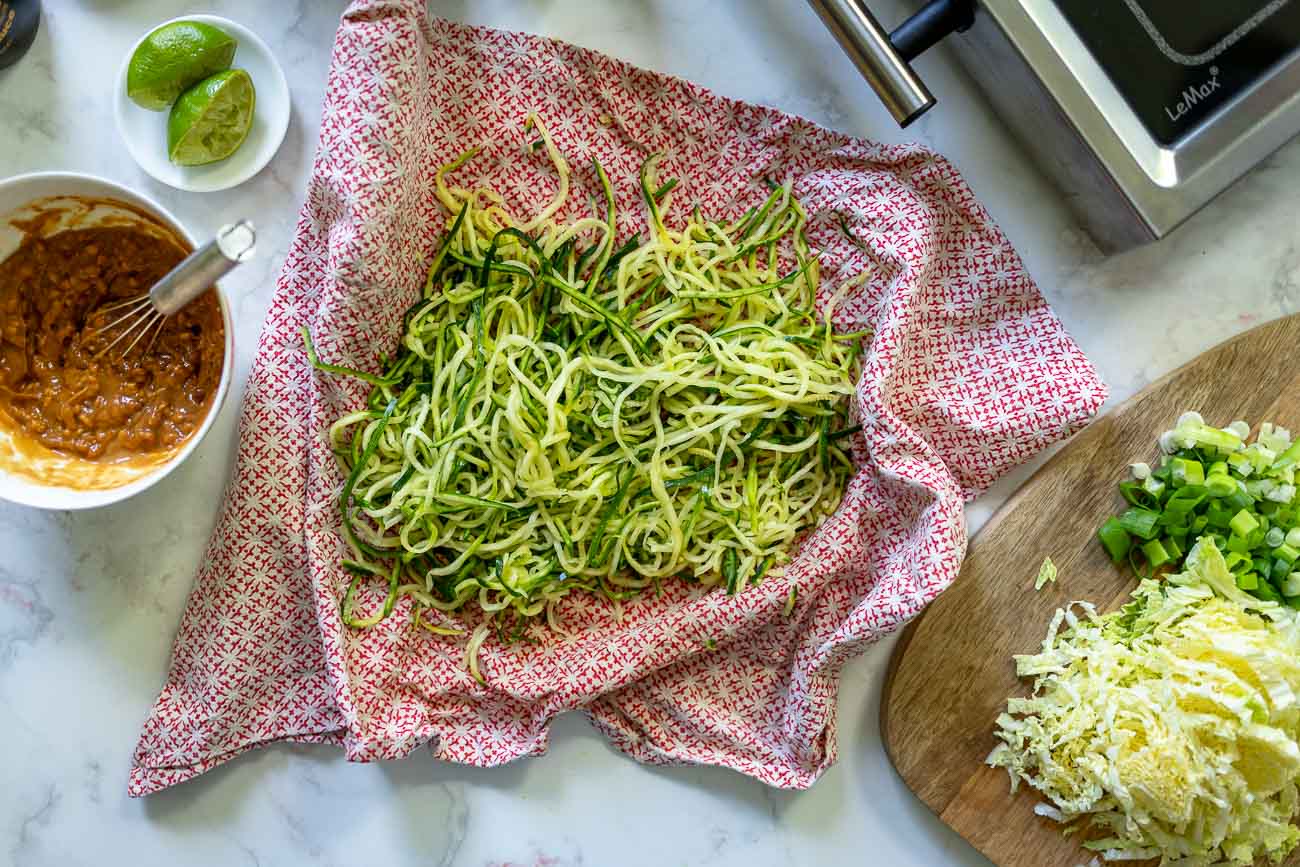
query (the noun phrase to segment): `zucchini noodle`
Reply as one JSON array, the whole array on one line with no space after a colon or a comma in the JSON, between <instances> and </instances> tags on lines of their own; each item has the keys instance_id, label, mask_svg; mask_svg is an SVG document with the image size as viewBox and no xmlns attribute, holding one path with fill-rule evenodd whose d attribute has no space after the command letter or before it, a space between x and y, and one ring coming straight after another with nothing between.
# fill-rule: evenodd
<instances>
[{"instance_id":1,"label":"zucchini noodle","mask_svg":"<svg viewBox=\"0 0 1300 867\"><path fill-rule=\"evenodd\" d=\"M375 624L406 596L415 602L415 622L437 634L464 634L429 620L469 608L484 611L467 642L466 665L478 679L477 651L492 627L508 640L539 620L562 632L554 603L575 590L603 595L616 605L673 576L737 594L787 562L794 541L836 510L854 467L846 453L850 406L864 333L834 334L829 310L849 286L833 294L820 320L815 309L819 265L804 236L805 213L786 183L735 222L721 224L695 213L681 227L668 227L663 218L676 181L658 182L654 156L639 172L649 222L644 233L619 242L613 191L600 163L591 164L603 195L599 215L565 223L556 219L567 198L571 171L541 123L527 118L560 179L556 197L533 219L517 222L492 190L456 188L448 177L476 154L470 150L436 172L436 190L451 224L428 272L421 299L404 315L400 348L378 376L320 362L304 328L309 361L322 371L359 377L373 386L365 406L334 421L328 439L347 478L340 496L342 531L354 555L342 565L353 576L341 606L344 623L356 628ZM358 589L370 581L388 587L384 603L367 615L357 612Z\"/></svg>"}]
</instances>

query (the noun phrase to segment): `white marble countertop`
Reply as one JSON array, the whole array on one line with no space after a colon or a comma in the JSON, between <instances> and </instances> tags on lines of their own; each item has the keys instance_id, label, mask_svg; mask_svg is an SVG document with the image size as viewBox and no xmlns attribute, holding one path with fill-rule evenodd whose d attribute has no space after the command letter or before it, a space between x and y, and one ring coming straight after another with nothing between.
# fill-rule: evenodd
<instances>
[{"instance_id":1,"label":"white marble countertop","mask_svg":"<svg viewBox=\"0 0 1300 867\"><path fill-rule=\"evenodd\" d=\"M708 768L647 768L618 755L577 715L557 722L549 755L489 771L439 764L421 753L402 763L349 765L335 749L276 747L251 754L180 787L141 801L125 798L126 772L139 727L162 681L173 633L230 467L239 384L214 430L189 462L150 492L122 505L87 513L48 513L0 505L0 725L5 750L0 783L0 863L19 865L250 865L375 863L541 867L647 865L987 864L939 822L901 785L881 747L876 716L890 640L847 666L839 707L840 762L808 793L780 793L728 771ZM941 102L906 135L897 129L805 4L796 0L711 3L677 0L436 0L433 11L446 17L557 36L700 82L727 95L773 105L853 134L894 141L917 137L953 159L1020 251L1062 318L1101 370L1117 401L1225 337L1300 307L1299 145L1288 146L1163 243L1104 260L1078 230L1055 191L1033 168L959 68L941 48L917 64ZM155 0L47 0L40 35L29 56L0 76L0 175L46 169L82 170L106 176L155 196L200 235L240 215L258 221L262 256L227 281L236 299L237 383L243 381L305 188L336 21L345 2L235 0L203 6ZM122 55L138 35L163 19L209 10L251 26L276 50L290 81L294 115L285 144L269 168L236 190L209 194L181 193L154 182L136 167L114 135L109 88ZM975 528L1025 475L1026 467L970 508ZM901 18L899 0L872 0L882 21Z\"/></svg>"}]
</instances>

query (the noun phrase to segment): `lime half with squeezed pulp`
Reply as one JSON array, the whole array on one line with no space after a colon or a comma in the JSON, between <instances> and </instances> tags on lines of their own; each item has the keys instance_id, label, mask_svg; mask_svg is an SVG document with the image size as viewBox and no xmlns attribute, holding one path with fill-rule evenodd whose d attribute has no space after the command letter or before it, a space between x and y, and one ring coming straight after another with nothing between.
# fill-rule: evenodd
<instances>
[{"instance_id":1,"label":"lime half with squeezed pulp","mask_svg":"<svg viewBox=\"0 0 1300 867\"><path fill-rule=\"evenodd\" d=\"M199 82L183 93L173 106L168 121L168 156L173 163L183 166L199 166L225 159L235 152L245 140L251 127L255 108L255 88L246 70L236 68L218 73Z\"/></svg>"},{"instance_id":2,"label":"lime half with squeezed pulp","mask_svg":"<svg viewBox=\"0 0 1300 867\"><path fill-rule=\"evenodd\" d=\"M133 53L127 69L127 93L130 99L146 109L162 111L170 107L180 94L197 82L230 67L237 49L237 41L224 31L206 23L194 21L178 21L159 27L146 36Z\"/></svg>"}]
</instances>

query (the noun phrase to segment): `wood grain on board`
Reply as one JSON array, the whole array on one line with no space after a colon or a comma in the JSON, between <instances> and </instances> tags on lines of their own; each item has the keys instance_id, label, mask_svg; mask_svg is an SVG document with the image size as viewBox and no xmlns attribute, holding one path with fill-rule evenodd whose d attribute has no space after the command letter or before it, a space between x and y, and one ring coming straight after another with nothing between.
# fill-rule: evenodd
<instances>
[{"instance_id":1,"label":"wood grain on board","mask_svg":"<svg viewBox=\"0 0 1300 867\"><path fill-rule=\"evenodd\" d=\"M1085 429L1029 479L974 537L957 581L903 632L891 661L881 706L882 737L894 766L912 791L944 821L1000 867L1085 864L1092 856L1060 833L1059 826L1032 813L1037 797L1025 788L1013 799L1005 770L987 768L983 762L995 744L992 727L1008 696L1025 692L1014 673L1012 654L1037 651L1055 609L1074 599L1086 599L1109 611L1125 601L1136 580L1112 564L1094 537L1097 526L1123 505L1115 489L1133 460L1153 460L1158 454L1154 441L1185 410L1198 409L1210 423L1222 426L1235 419L1276 422L1295 430L1300 427L1300 318L1300 313L1253 329L1218 346L1150 386ZM1060 569L1058 581L1035 593L1033 583L1043 556L1050 556ZM1286 863L1300 866L1300 855Z\"/></svg>"}]
</instances>

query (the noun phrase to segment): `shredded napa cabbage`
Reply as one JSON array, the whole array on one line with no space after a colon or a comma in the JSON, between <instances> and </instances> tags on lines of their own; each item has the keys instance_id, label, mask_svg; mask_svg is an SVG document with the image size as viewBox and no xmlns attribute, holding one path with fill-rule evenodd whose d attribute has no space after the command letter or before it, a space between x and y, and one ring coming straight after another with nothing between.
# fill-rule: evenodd
<instances>
[{"instance_id":1,"label":"shredded napa cabbage","mask_svg":"<svg viewBox=\"0 0 1300 867\"><path fill-rule=\"evenodd\" d=\"M1040 652L1016 657L1017 674L1035 679L1029 698L1011 698L997 723L998 744L987 763L1008 770L1013 792L1025 782L1048 799L1036 812L1090 833L1085 845L1107 861L1158 859L1162 865L1248 864L1260 856L1279 861L1300 843L1300 829L1291 822L1298 805L1297 778L1300 774L1300 626L1293 610L1238 590L1223 557L1208 537L1192 548L1183 574L1142 581L1125 607L1102 616L1089 604L1076 602L1056 613Z\"/></svg>"}]
</instances>

